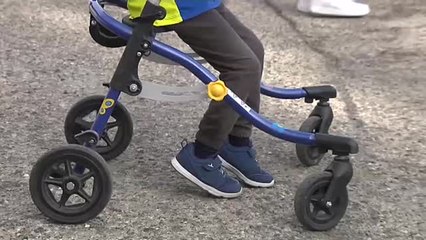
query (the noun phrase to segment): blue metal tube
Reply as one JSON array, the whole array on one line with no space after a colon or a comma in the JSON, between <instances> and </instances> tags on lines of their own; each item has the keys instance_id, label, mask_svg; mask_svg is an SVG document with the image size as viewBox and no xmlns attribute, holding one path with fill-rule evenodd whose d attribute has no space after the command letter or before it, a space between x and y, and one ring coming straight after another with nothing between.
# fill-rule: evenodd
<instances>
[{"instance_id":1,"label":"blue metal tube","mask_svg":"<svg viewBox=\"0 0 426 240\"><path fill-rule=\"evenodd\" d=\"M269 86L263 83L261 83L261 93L264 95L269 96L274 98L285 99L299 99L307 97L307 92L303 89L302 88L290 89L280 88Z\"/></svg>"},{"instance_id":2,"label":"blue metal tube","mask_svg":"<svg viewBox=\"0 0 426 240\"><path fill-rule=\"evenodd\" d=\"M97 115L97 117L91 129L92 130L97 132L98 136L102 136L109 119L118 101L121 92L110 88Z\"/></svg>"}]
</instances>

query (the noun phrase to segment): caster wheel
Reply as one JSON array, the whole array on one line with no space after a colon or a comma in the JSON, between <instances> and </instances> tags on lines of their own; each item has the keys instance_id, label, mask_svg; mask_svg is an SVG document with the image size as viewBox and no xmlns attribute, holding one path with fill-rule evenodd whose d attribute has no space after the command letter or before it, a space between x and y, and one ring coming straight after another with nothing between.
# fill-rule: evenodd
<instances>
[{"instance_id":1,"label":"caster wheel","mask_svg":"<svg viewBox=\"0 0 426 240\"><path fill-rule=\"evenodd\" d=\"M296 144L296 153L298 158L300 162L306 166L312 166L316 165L321 161L325 154L324 150L318 147L309 146L301 144ZM299 130L299 131L313 133L317 133L321 132L320 129L322 119L320 117L316 116L312 116L308 118L308 119L304 121Z\"/></svg>"},{"instance_id":2,"label":"caster wheel","mask_svg":"<svg viewBox=\"0 0 426 240\"><path fill-rule=\"evenodd\" d=\"M94 149L107 161L115 158L125 151L130 144L133 133L133 123L130 115L124 106L119 102L115 107L104 132L100 137L100 139L97 145ZM100 107L104 99L104 96L90 96L79 101L71 108L66 117L65 122L65 135L66 139L69 144L78 144L75 135L90 129L95 120Z\"/></svg>"},{"instance_id":3,"label":"caster wheel","mask_svg":"<svg viewBox=\"0 0 426 240\"><path fill-rule=\"evenodd\" d=\"M91 149L78 145L68 145L48 152L39 159L32 169L29 182L31 198L38 209L46 216L56 222L70 224L83 223L97 216L106 206L110 199L112 191L112 181L110 172L106 163L100 155ZM82 174L76 173L75 169L78 164L79 169L83 169Z\"/></svg>"},{"instance_id":4,"label":"caster wheel","mask_svg":"<svg viewBox=\"0 0 426 240\"><path fill-rule=\"evenodd\" d=\"M323 199L332 178L332 174L329 172L324 172L317 175L313 175L306 179L299 187L296 193L294 202L295 212L298 219L307 229L315 231L324 231L329 230L336 226L344 215L348 205L348 194L347 189L339 193L334 202L324 202Z\"/></svg>"}]
</instances>

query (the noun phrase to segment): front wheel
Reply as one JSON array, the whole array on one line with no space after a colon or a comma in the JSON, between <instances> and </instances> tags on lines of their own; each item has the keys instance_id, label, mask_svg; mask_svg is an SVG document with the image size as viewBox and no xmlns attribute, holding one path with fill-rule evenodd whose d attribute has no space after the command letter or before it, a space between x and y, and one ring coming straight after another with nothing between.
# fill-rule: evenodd
<instances>
[{"instance_id":1,"label":"front wheel","mask_svg":"<svg viewBox=\"0 0 426 240\"><path fill-rule=\"evenodd\" d=\"M46 216L56 222L70 224L83 223L97 216L106 206L110 199L112 191L112 181L111 174L105 161L100 155L91 149L80 145L68 145L50 151L43 155L34 166L31 172L29 181L31 197L37 208Z\"/></svg>"},{"instance_id":2,"label":"front wheel","mask_svg":"<svg viewBox=\"0 0 426 240\"><path fill-rule=\"evenodd\" d=\"M345 214L348 204L348 193L346 188L338 194L333 202L328 202L324 201L324 198L333 176L331 172L324 172L322 173L308 177L299 187L295 195L294 206L296 215L300 223L308 229L315 231L324 231L329 230L336 226Z\"/></svg>"}]
</instances>

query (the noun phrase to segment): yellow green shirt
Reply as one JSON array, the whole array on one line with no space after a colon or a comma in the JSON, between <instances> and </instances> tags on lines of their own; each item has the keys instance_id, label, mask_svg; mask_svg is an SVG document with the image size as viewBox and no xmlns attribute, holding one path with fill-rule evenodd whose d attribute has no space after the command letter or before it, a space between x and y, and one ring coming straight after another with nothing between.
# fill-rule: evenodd
<instances>
[{"instance_id":1,"label":"yellow green shirt","mask_svg":"<svg viewBox=\"0 0 426 240\"><path fill-rule=\"evenodd\" d=\"M222 2L222 0L160 0L160 6L164 7L167 13L165 18L161 20L157 20L154 24L156 26L165 26L180 23L187 20L195 17L201 14L210 10L218 7ZM147 0L128 0L127 4L130 15L131 18L135 18L140 17Z\"/></svg>"}]
</instances>

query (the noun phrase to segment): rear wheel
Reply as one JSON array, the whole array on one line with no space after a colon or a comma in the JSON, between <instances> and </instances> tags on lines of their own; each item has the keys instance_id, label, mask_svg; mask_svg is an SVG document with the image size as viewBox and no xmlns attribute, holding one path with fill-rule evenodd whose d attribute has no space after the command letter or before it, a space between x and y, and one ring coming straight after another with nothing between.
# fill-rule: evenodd
<instances>
[{"instance_id":1,"label":"rear wheel","mask_svg":"<svg viewBox=\"0 0 426 240\"><path fill-rule=\"evenodd\" d=\"M321 161L324 156L326 151L324 151L324 149L317 147L313 146L309 146L301 144L296 144L296 153L298 158L300 162L306 166L312 166L316 165ZM320 117L316 116L312 116L310 117L304 121L299 130L299 131L311 133L319 133L322 120Z\"/></svg>"},{"instance_id":2,"label":"rear wheel","mask_svg":"<svg viewBox=\"0 0 426 240\"><path fill-rule=\"evenodd\" d=\"M133 133L133 123L130 114L122 104L117 102L104 132L100 137L99 141L94 149L107 161L115 158L125 151L129 145L131 141ZM64 129L67 142L71 144L79 144L75 136L75 135L90 129L96 118L98 112L104 99L104 96L97 95L99 96L93 96L87 97L74 104L66 116Z\"/></svg>"}]
</instances>

